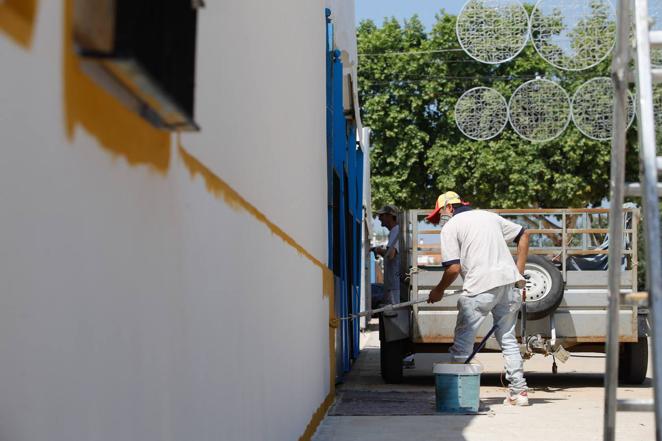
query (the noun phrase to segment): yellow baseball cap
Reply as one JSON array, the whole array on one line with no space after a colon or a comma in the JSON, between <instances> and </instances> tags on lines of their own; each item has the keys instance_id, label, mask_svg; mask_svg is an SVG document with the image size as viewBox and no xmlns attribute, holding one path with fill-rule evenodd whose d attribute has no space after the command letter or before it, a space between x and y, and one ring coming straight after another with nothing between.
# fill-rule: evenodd
<instances>
[{"instance_id":1,"label":"yellow baseball cap","mask_svg":"<svg viewBox=\"0 0 662 441\"><path fill-rule=\"evenodd\" d=\"M448 191L448 192L441 194L437 199L434 211L429 214L426 218L427 221L435 224L439 223L440 217L440 212L446 205L453 204L463 203L459 195L452 191Z\"/></svg>"}]
</instances>

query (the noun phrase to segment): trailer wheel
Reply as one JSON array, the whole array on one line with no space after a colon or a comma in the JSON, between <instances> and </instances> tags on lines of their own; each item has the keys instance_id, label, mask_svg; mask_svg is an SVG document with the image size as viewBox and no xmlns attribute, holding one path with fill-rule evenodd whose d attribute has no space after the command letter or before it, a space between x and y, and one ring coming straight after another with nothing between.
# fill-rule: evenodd
<instances>
[{"instance_id":1,"label":"trailer wheel","mask_svg":"<svg viewBox=\"0 0 662 441\"><path fill-rule=\"evenodd\" d=\"M547 259L541 256L536 255L532 255L527 258L524 275L527 280L526 287L526 308L528 320L536 320L547 316L555 311L563 300L564 284L561 272Z\"/></svg>"},{"instance_id":2,"label":"trailer wheel","mask_svg":"<svg viewBox=\"0 0 662 441\"><path fill-rule=\"evenodd\" d=\"M648 341L647 337L640 337L636 343L623 343L619 353L619 370L618 374L620 383L625 384L641 384L645 381L648 365Z\"/></svg>"},{"instance_id":3,"label":"trailer wheel","mask_svg":"<svg viewBox=\"0 0 662 441\"><path fill-rule=\"evenodd\" d=\"M383 379L386 383L393 384L402 383L403 379L403 366L404 348L405 340L399 340L387 342L382 340L380 350L381 374Z\"/></svg>"}]
</instances>

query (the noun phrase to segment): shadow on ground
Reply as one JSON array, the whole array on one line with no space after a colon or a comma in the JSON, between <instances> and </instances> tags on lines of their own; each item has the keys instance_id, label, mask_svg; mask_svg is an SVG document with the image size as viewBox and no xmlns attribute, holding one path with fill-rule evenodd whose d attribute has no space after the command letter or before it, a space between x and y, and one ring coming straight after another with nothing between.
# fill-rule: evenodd
<instances>
[{"instance_id":1,"label":"shadow on ground","mask_svg":"<svg viewBox=\"0 0 662 441\"><path fill-rule=\"evenodd\" d=\"M432 373L432 366L438 358L438 354L415 354L416 364L414 369L405 369L403 383L394 385L384 384L380 374L379 357L379 348L371 347L362 349L359 361L353 366L352 370L339 385L343 388L363 388L367 386L397 390L402 389L409 389L434 388L434 377ZM559 373L555 374L551 372L551 358L546 359L539 355L535 362L527 361L525 365L525 374L529 387L535 391L553 392L579 388L603 388L603 372L577 372L577 365L573 367L559 365ZM481 376L481 387L507 387L505 373L496 371L500 366L500 354L496 353L480 355L484 357L489 357L487 369ZM599 362L605 357L599 354L574 356L573 362L582 367L589 362L594 363ZM651 379L647 378L642 385L621 385L629 390L651 388ZM547 362L550 367L550 371L544 372ZM531 368L536 366L537 370Z\"/></svg>"}]
</instances>

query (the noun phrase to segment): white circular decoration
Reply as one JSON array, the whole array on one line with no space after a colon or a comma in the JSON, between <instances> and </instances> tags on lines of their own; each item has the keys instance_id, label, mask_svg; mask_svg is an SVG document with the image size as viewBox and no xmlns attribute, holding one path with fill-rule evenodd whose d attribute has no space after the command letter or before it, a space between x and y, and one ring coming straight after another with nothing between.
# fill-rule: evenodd
<instances>
[{"instance_id":1,"label":"white circular decoration","mask_svg":"<svg viewBox=\"0 0 662 441\"><path fill-rule=\"evenodd\" d=\"M614 47L616 38L616 15L613 6L609 0L539 0L531 14L531 37L535 48L542 58L554 66L564 70L576 71L588 69L596 65L605 59Z\"/></svg>"},{"instance_id":2,"label":"white circular decoration","mask_svg":"<svg viewBox=\"0 0 662 441\"><path fill-rule=\"evenodd\" d=\"M656 133L656 139L657 151L658 155L662 153L662 85L653 85L653 103L654 117Z\"/></svg>"},{"instance_id":3,"label":"white circular decoration","mask_svg":"<svg viewBox=\"0 0 662 441\"><path fill-rule=\"evenodd\" d=\"M478 61L489 64L497 64L511 60L521 52L528 40L529 17L526 11L521 3L517 0L468 0L456 20L456 35L461 46L468 55Z\"/></svg>"},{"instance_id":4,"label":"white circular decoration","mask_svg":"<svg viewBox=\"0 0 662 441\"><path fill-rule=\"evenodd\" d=\"M581 85L574 94L572 101L571 109L573 122L579 131L589 138L601 141L606 141L612 139L613 127L613 118L615 94L615 88L612 80L607 77L598 77L590 80ZM634 99L632 94L628 92L628 104L627 125L628 129L635 118Z\"/></svg>"},{"instance_id":5,"label":"white circular decoration","mask_svg":"<svg viewBox=\"0 0 662 441\"><path fill-rule=\"evenodd\" d=\"M648 2L649 14L652 20L650 27L651 31L655 30L657 31L662 30L662 0L651 0ZM651 48L651 62L653 66L658 68L662 67L662 49L657 49Z\"/></svg>"},{"instance_id":6,"label":"white circular decoration","mask_svg":"<svg viewBox=\"0 0 662 441\"><path fill-rule=\"evenodd\" d=\"M540 79L535 79L522 84L512 95L509 105L509 117L512 128L523 138L533 142L542 142L549 141L559 136L566 128L570 120L570 104L568 95L563 88L550 80Z\"/></svg>"},{"instance_id":7,"label":"white circular decoration","mask_svg":"<svg viewBox=\"0 0 662 441\"><path fill-rule=\"evenodd\" d=\"M508 118L508 106L504 97L497 91L491 88L483 87L476 87L465 92L457 101L455 107L455 117L457 126L462 133L468 137L475 140L488 140L495 137L502 132L507 124Z\"/></svg>"}]
</instances>

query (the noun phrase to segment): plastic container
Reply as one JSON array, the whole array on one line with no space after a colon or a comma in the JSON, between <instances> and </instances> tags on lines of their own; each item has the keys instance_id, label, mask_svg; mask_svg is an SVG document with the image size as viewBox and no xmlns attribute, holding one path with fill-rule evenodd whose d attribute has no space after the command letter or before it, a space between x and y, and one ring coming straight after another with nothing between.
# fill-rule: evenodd
<instances>
[{"instance_id":1,"label":"plastic container","mask_svg":"<svg viewBox=\"0 0 662 441\"><path fill-rule=\"evenodd\" d=\"M480 382L480 376L482 372L482 365L473 363L469 364L458 363L454 363L449 358L448 362L434 364L433 370L435 382L436 408L437 412L458 413L477 413L479 408Z\"/></svg>"}]
</instances>

